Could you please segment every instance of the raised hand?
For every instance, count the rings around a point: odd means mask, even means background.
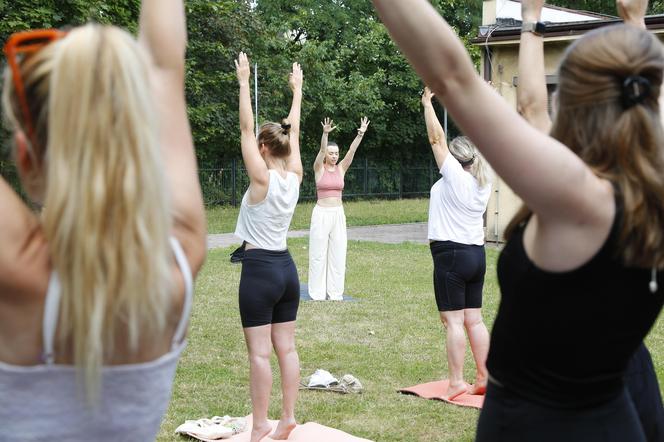
[[[422,95],[422,104],[425,105],[431,104],[431,99],[435,96],[429,88],[425,86],[424,91]]]
[[[330,119],[326,117],[323,122],[321,122],[322,127],[323,125],[323,132],[327,134],[336,129],[338,127],[333,125],[333,120]]]
[[[370,122],[367,117],[363,117],[361,120],[361,126],[358,130],[358,134],[363,135],[366,131]]]
[[[632,24],[640,27],[645,28],[645,24],[644,19],[648,5],[648,0],[616,0],[616,6],[619,14],[626,24],[627,23]]]
[[[544,4],[544,0],[521,0],[521,7],[522,17],[523,21],[539,21],[541,17],[541,12],[543,8]]]
[[[294,62],[292,67],[292,71],[289,75],[289,85],[292,91],[302,90],[303,79],[303,75],[301,67],[299,63]]]
[[[240,52],[238,57],[235,61],[236,71],[239,83],[242,84],[248,84],[250,75],[250,68],[247,56],[244,52]]]

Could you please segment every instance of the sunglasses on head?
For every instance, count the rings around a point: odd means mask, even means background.
[[[20,56],[29,56],[37,52],[45,46],[52,42],[62,38],[66,35],[66,32],[55,29],[47,30],[35,30],[19,32],[12,34],[4,45],[4,53],[8,61],[9,69],[10,67],[13,82],[19,102],[25,123],[28,137],[33,144],[35,143],[34,125],[30,113],[23,82],[20,71]]]

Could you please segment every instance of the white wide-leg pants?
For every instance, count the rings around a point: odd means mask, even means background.
[[[343,206],[331,207],[322,207],[316,204],[312,213],[309,241],[309,270],[308,287],[311,298],[315,300],[326,300],[326,295],[332,300],[343,300],[347,244],[346,221]]]

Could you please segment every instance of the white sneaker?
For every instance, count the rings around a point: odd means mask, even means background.
[[[317,369],[312,376],[311,376],[307,385],[309,387],[328,387],[331,385],[335,385],[339,383],[339,381],[327,371],[322,369]]]

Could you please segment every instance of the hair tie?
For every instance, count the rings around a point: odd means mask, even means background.
[[[461,165],[461,166],[465,168],[466,167],[473,164],[475,160],[476,156],[474,155],[468,160],[463,161],[457,158],[457,159]]]
[[[624,109],[628,109],[634,106],[634,105],[642,103],[649,95],[651,90],[651,82],[646,78],[639,75],[631,75],[624,79],[622,86],[622,102]]]

